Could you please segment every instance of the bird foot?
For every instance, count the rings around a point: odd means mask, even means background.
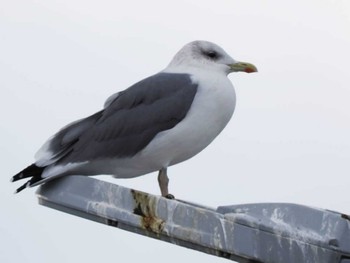
[[[168,199],[173,200],[175,199],[174,195],[170,194],[166,194],[168,195],[163,196]]]

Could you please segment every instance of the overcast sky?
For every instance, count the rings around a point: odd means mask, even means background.
[[[235,87],[237,95],[237,105],[234,117],[220,136],[204,151],[192,159],[169,169],[170,190],[176,197],[214,207],[221,205],[261,202],[291,202],[339,211],[350,215],[350,76],[349,72],[350,50],[350,2],[346,0],[242,1],[229,0],[169,1],[152,0],[144,1],[94,1],[62,0],[58,1],[0,0],[0,52],[1,162],[2,166],[0,200],[0,262],[56,263],[67,262],[138,262],[151,260],[155,263],[202,262],[222,262],[226,260],[151,239],[72,216],[38,205],[34,188],[17,195],[12,194],[19,185],[9,184],[10,177],[34,161],[33,156],[43,142],[65,124],[99,111],[107,97],[150,75],[162,70],[184,44],[199,38],[220,44],[234,59],[253,63],[260,69],[258,74],[235,73],[229,76]],[[117,180],[116,183],[159,195],[156,173],[130,180]]]

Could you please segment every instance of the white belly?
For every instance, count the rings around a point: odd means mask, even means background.
[[[212,76],[199,79],[194,81],[199,82],[199,87],[190,110],[184,119],[172,129],[164,131],[158,134],[146,148],[129,160],[124,159],[116,160],[113,164],[115,177],[124,178],[133,177],[159,170],[159,169],[173,165],[186,160],[192,157],[201,151],[212,142],[215,138],[224,128],[232,116],[235,106],[236,99],[234,89],[231,83],[227,77],[219,74],[216,78]]]

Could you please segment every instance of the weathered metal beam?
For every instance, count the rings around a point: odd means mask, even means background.
[[[221,257],[244,263],[261,262],[270,263],[274,262],[293,263],[309,262],[328,263],[350,263],[350,221],[348,216],[334,212],[292,204],[257,204],[225,206],[214,209],[176,200],[171,200],[130,189],[103,181],[83,176],[69,176],[52,181],[41,186],[37,192],[40,204],[81,217],[161,240]]]

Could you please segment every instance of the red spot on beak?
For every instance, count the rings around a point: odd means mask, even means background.
[[[246,67],[244,71],[247,73],[252,73],[257,71],[249,67],[247,67],[247,69]]]

